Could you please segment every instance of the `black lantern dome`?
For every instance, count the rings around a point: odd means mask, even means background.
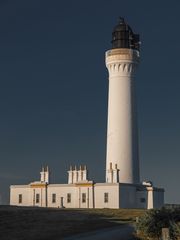
[[[119,24],[116,26],[115,27],[112,34],[112,42],[111,40],[112,45],[112,49],[119,48],[127,48],[137,50],[139,51],[140,43],[139,39],[139,35],[138,34],[134,34],[132,30],[128,24],[126,22],[125,24],[124,18],[121,18],[120,16]]]

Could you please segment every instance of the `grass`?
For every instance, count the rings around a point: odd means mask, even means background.
[[[87,232],[103,228],[111,227],[126,223],[131,223],[135,221],[136,217],[141,216],[146,210],[128,209],[66,209],[44,208],[18,207],[4,206],[0,206],[0,240],[49,240],[62,239],[67,236],[73,235],[79,233]]]

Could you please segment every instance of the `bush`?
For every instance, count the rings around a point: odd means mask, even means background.
[[[180,218],[180,209],[167,209],[163,208],[159,210],[157,210],[153,209],[146,212],[143,216],[138,219],[138,221],[136,225],[137,235],[140,239],[145,239],[149,238],[156,239],[161,239],[162,228],[169,228],[170,234],[170,238],[173,240],[179,239],[177,238],[180,237],[180,224],[179,226]]]

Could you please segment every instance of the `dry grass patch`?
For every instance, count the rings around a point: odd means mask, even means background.
[[[94,230],[116,226],[125,222],[133,222],[137,216],[141,216],[144,212],[143,210],[103,209],[65,209],[43,208],[19,207],[10,207],[0,206],[0,240],[42,240],[63,239],[63,237]]]

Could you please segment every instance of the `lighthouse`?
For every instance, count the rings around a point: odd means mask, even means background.
[[[136,102],[135,95],[135,75],[136,69],[139,63],[139,35],[133,33],[129,25],[125,22],[122,17],[117,25],[114,29],[112,35],[112,48],[106,52],[106,64],[109,74],[108,116],[107,137],[106,179],[106,181],[98,183],[88,178],[88,170],[86,166],[70,166],[68,173],[68,183],[51,183],[49,177],[49,170],[43,168],[40,174],[40,180],[31,182],[25,185],[10,185],[10,205],[21,206],[27,206],[64,208],[79,208],[83,209],[88,208],[108,208],[117,209],[121,208],[138,209],[144,209],[159,208],[163,206],[164,202],[164,189],[155,187],[151,181],[147,180],[140,182],[139,175],[138,137],[137,124]]]
[[[134,34],[130,26],[125,22],[123,18],[121,18],[118,24],[114,29],[112,35],[112,49],[108,50],[105,57],[106,62],[106,66],[108,70],[109,76],[108,110],[107,142],[106,163],[106,182],[111,183],[117,183],[115,182],[135,184],[139,183],[139,165],[138,142],[137,115],[136,108],[135,85],[135,74],[139,61],[139,34]]]

